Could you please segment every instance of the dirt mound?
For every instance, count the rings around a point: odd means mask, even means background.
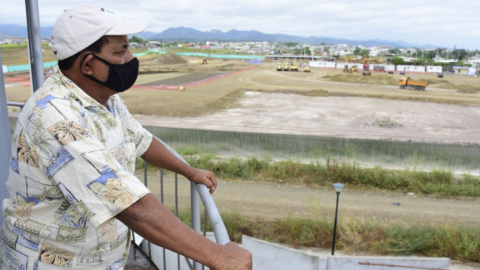
[[[427,79],[426,81],[430,84],[435,84],[446,83],[450,83],[446,80],[438,79]]]
[[[437,88],[448,89],[453,90],[457,90],[456,86],[455,85],[455,84],[447,82],[445,83],[444,83],[440,85],[436,86]]]
[[[397,80],[389,75],[382,74],[378,74],[370,76],[364,76],[360,73],[351,73],[347,74],[340,74],[334,75],[328,78],[326,78],[327,76],[323,77],[330,81],[340,82],[355,83],[371,84],[380,85],[397,85]]]
[[[152,64],[184,64],[188,62],[188,61],[182,58],[182,57],[172,53],[167,53],[157,58],[152,61]]]
[[[473,86],[469,84],[459,84],[445,83],[438,86],[437,85],[438,88],[447,89],[456,90],[460,93],[476,93],[480,91],[480,87]]]

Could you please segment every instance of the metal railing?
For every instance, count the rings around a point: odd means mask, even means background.
[[[226,228],[214,201],[206,185],[190,182],[191,204],[191,227],[196,231],[206,236],[207,218],[209,219],[211,227],[214,232],[216,243],[223,245],[231,241],[230,240]],[[152,253],[152,244],[146,240],[146,245],[142,245],[148,250],[144,250],[153,262],[160,261],[160,265],[155,264],[160,269],[167,270],[167,253],[165,248],[161,248],[161,254]],[[174,212],[177,217],[179,217],[179,210],[178,189],[179,185],[178,180],[178,174],[174,173],[173,177],[174,185]],[[165,205],[165,190],[164,186],[165,180],[165,172],[163,168],[159,168],[160,202]],[[184,257],[189,269],[199,270],[205,268],[199,263],[194,261],[191,263],[189,259]],[[147,162],[144,162],[143,170],[144,178],[144,183],[147,188],[149,182],[148,177]],[[200,214],[200,198],[203,203],[205,209],[203,226],[201,226]],[[169,151],[186,163],[186,162],[176,151],[159,139]],[[181,269],[181,256],[177,254],[176,262],[177,266],[177,269]],[[161,256],[160,260],[155,256]]]

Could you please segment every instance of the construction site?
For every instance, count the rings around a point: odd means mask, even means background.
[[[185,57],[169,53],[165,54],[150,54],[140,57],[140,74],[133,88],[120,94],[131,112],[141,124],[148,127],[187,130],[203,130],[252,134],[279,134],[411,143],[468,146],[478,150],[480,127],[480,79],[470,76],[445,74],[441,79],[436,73],[420,72],[397,72],[379,71],[373,68],[374,63],[346,63],[334,68],[323,67],[307,62],[279,60],[270,62],[250,61],[246,59],[220,59],[196,57]],[[342,205],[343,216],[351,215],[367,219],[373,216],[383,224],[414,222],[450,226],[461,222],[462,226],[480,224],[479,216],[474,209],[480,207],[479,197],[450,198],[423,195],[407,197],[404,193],[368,190],[367,194],[356,188]],[[244,182],[233,179],[219,179],[222,186],[215,196],[220,212],[240,212],[251,218],[263,218],[271,220],[288,216],[299,217],[313,217],[320,213],[330,219],[334,207],[323,202],[334,199],[325,188],[312,189],[301,184],[291,186],[265,182]],[[28,73],[5,73],[6,94],[8,102],[25,102],[31,95],[31,87]],[[480,168],[473,166],[468,169],[456,171],[459,175],[466,173],[479,177]],[[188,187],[182,184],[180,192],[180,201],[189,199]],[[392,169],[416,169],[419,163],[411,165],[391,166]],[[10,117],[18,116],[19,108],[9,107]],[[403,207],[392,208],[391,202],[401,202]],[[311,207],[312,202],[321,202],[319,208]],[[232,150],[231,157],[241,152]],[[380,164],[361,164],[366,167]],[[253,193],[247,191],[253,189],[259,192]],[[479,266],[469,262],[470,267]]]

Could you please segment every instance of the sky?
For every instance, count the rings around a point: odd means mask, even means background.
[[[381,39],[395,41],[400,40],[415,45],[433,45],[452,48],[480,49],[480,1],[468,0],[402,0],[337,0],[333,1],[311,0],[238,0],[234,1],[216,0],[186,0],[164,1],[152,0],[148,1],[138,0],[85,0],[81,1],[61,0],[38,0],[41,27],[53,26],[54,22],[64,9],[78,5],[94,5],[108,9],[123,19],[130,20],[146,19],[150,22],[147,31],[160,32],[171,27],[189,27],[204,31],[215,29],[225,32],[232,29],[243,30],[254,30],[271,34],[277,33],[307,37],[312,36],[320,36],[358,40]],[[26,25],[25,1],[17,0],[2,0],[0,12],[0,24],[11,24]]]

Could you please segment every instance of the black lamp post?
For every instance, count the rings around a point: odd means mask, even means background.
[[[338,210],[339,198],[339,196],[343,187],[344,189],[344,185],[340,183],[336,183],[332,186],[334,186],[337,196],[336,205],[336,209],[334,227],[333,237],[332,252],[332,257],[334,254],[336,237],[337,221]]]

